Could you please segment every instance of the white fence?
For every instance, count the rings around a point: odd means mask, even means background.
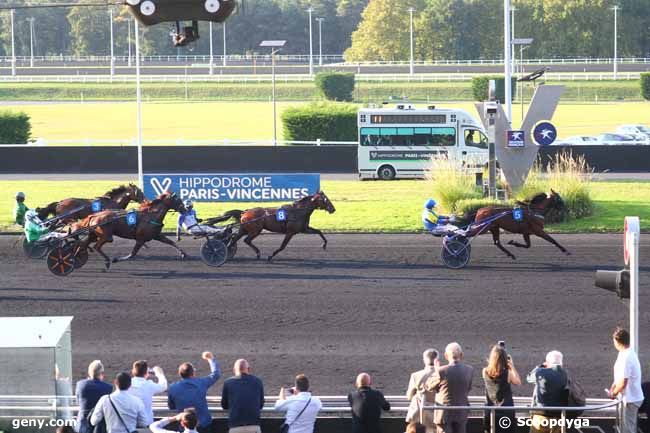
[[[284,141],[278,140],[275,144],[272,140],[248,139],[196,140],[188,140],[180,138],[172,140],[143,140],[143,146],[271,146],[275,145],[280,146],[326,146],[349,145],[357,146],[357,142],[351,141],[327,141],[323,140],[307,141]],[[136,138],[102,140],[96,139],[83,139],[65,140],[55,140],[37,139],[27,144],[0,144],[0,148],[11,148],[16,147],[20,148],[46,146],[115,146],[128,147],[137,145]]]

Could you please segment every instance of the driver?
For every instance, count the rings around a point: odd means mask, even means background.
[[[65,236],[65,234],[51,230],[50,226],[42,221],[38,216],[35,210],[28,210],[25,215],[25,222],[24,231],[26,239],[30,243],[40,240],[45,240],[51,238],[57,238]]]
[[[176,234],[177,234],[177,240],[181,240],[181,227],[188,233],[197,236],[199,236],[219,233],[223,230],[209,225],[200,224],[203,220],[197,217],[196,211],[193,208],[193,202],[190,200],[185,200],[184,205],[186,209],[185,213],[179,215]]]
[[[425,202],[422,217],[422,221],[425,230],[436,236],[440,236],[459,229],[458,227],[450,223],[455,221],[455,216],[446,216],[438,215],[435,210],[437,204],[435,200],[429,199]]]

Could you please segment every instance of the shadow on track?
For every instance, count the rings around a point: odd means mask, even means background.
[[[124,301],[111,299],[94,299],[72,298],[51,298],[47,297],[25,296],[0,296],[0,302],[7,301],[16,301],[23,302],[27,301],[32,302],[39,302],[37,301],[46,302],[69,303],[74,303],[78,302],[83,303],[104,303],[109,304],[114,303],[119,304],[124,303]]]

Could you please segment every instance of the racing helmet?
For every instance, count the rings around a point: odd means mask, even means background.
[[[192,208],[193,206],[193,202],[191,200],[187,199],[185,200],[184,200],[183,204],[186,209]]]
[[[18,199],[25,199],[25,194],[22,192],[18,192],[15,194],[15,198]]]
[[[431,199],[428,199],[425,203],[424,207],[429,210],[433,209],[436,205],[437,204],[435,200]]]

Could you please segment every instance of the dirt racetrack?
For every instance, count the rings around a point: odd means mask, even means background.
[[[522,375],[541,361],[548,350],[557,349],[565,353],[565,363],[592,397],[602,397],[602,389],[610,384],[615,353],[609,338],[616,324],[628,324],[627,307],[612,294],[593,287],[595,268],[617,269],[622,266],[622,235],[572,235],[556,236],[574,255],[567,257],[545,241],[534,239],[532,250],[514,250],[518,261],[507,260],[485,236],[474,243],[471,265],[465,270],[448,270],[440,263],[440,241],[424,235],[339,235],[329,235],[329,249],[323,252],[316,236],[298,235],[275,262],[255,261],[252,252],[242,243],[236,259],[217,269],[207,267],[197,258],[199,242],[185,238],[180,244],[194,257],[182,263],[168,246],[152,243],[134,262],[117,264],[107,273],[95,254],[84,268],[63,279],[50,274],[44,261],[24,259],[14,236],[0,236],[0,311],[2,316],[73,315],[73,378],[81,378],[92,359],[104,360],[109,377],[141,357],[162,366],[171,380],[176,380],[176,368],[181,361],[192,361],[203,375],[207,370],[199,352],[212,349],[228,377],[233,360],[243,356],[251,361],[255,373],[264,378],[267,394],[275,394],[280,386],[290,384],[295,373],[304,372],[311,378],[315,393],[341,395],[350,391],[355,374],[365,370],[374,375],[376,386],[389,394],[403,394],[411,371],[421,367],[421,352],[430,345],[442,351],[447,343],[456,339],[464,348],[467,362],[475,367],[475,394],[482,394],[480,371],[491,344],[504,339]],[[641,313],[641,360],[647,377],[650,313]],[[132,242],[119,240],[105,249],[112,256],[129,252]],[[282,240],[276,236],[264,236],[257,243],[266,255]],[[647,266],[642,269],[641,311],[648,309]],[[650,248],[642,236],[641,263],[647,264]],[[530,395],[530,386],[517,389],[517,395]],[[211,393],[220,392],[221,380]]]

